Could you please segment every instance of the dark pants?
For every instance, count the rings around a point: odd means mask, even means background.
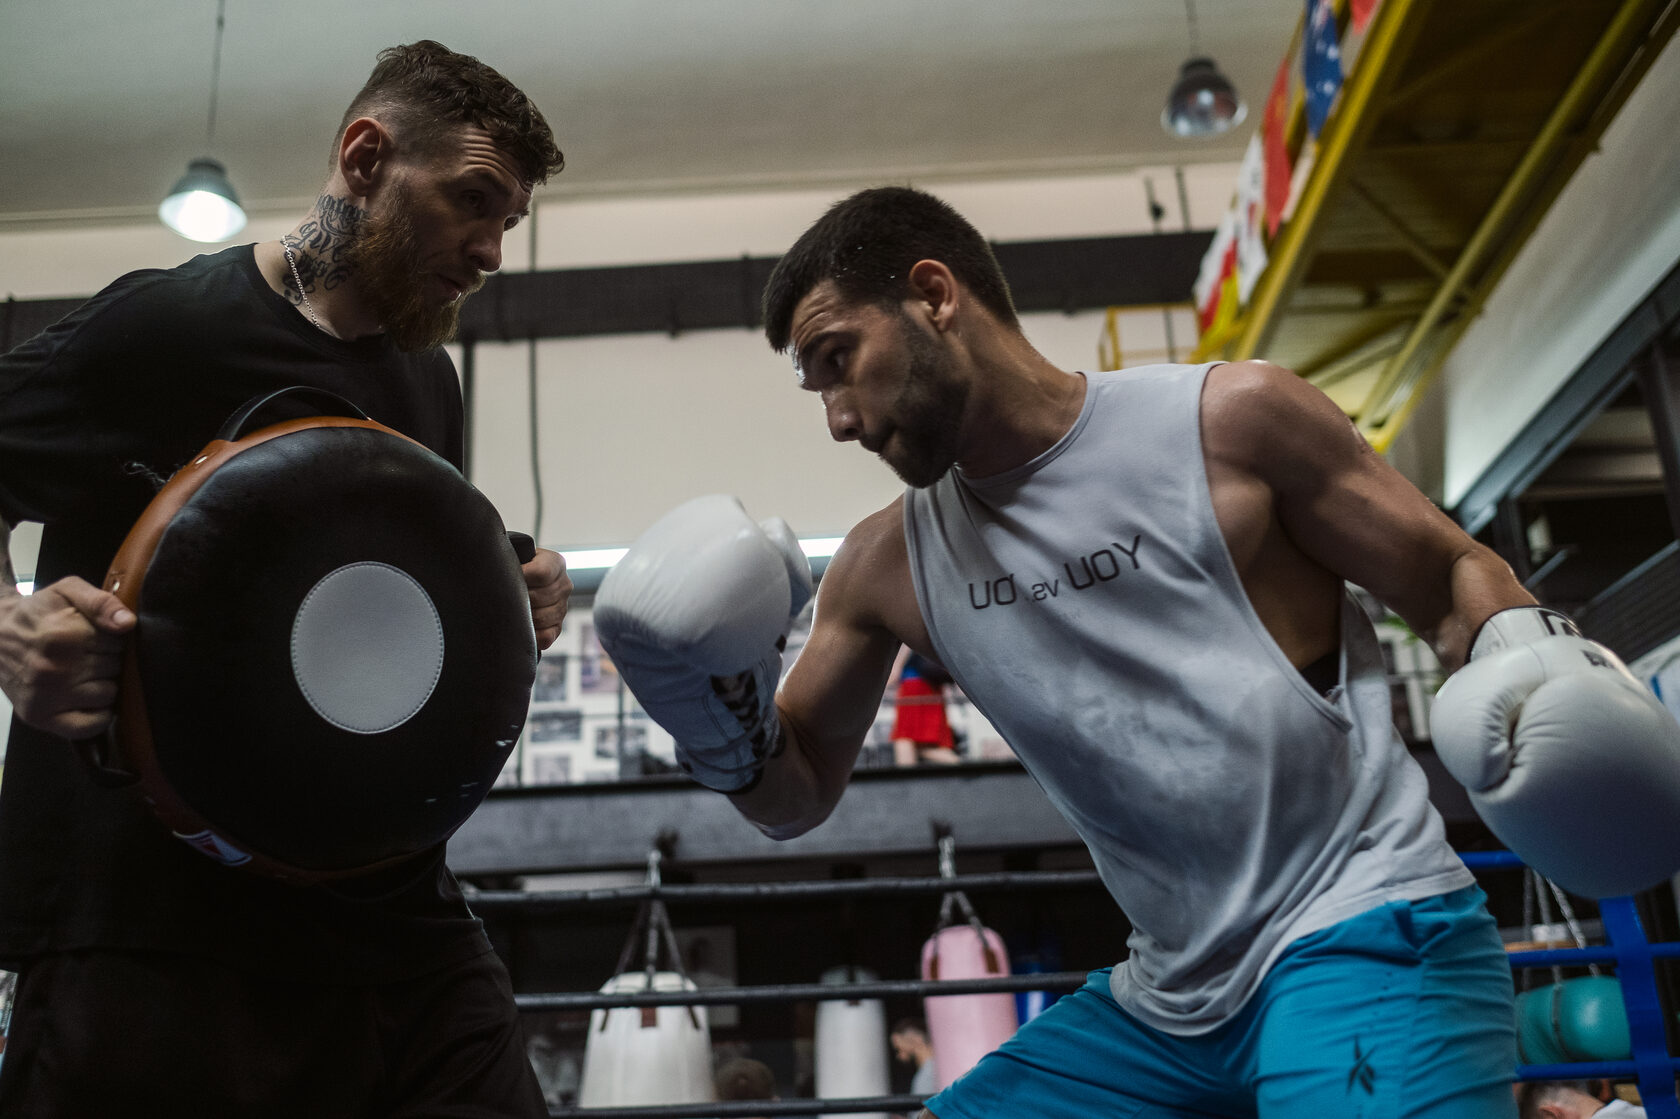
[[[87,950],[44,956],[22,974],[0,1075],[0,1116],[13,1119],[145,1116],[204,1119],[423,1117],[546,1117],[547,1110],[528,1058],[506,971],[493,953],[411,980],[375,986],[328,985],[251,975],[212,962],[164,954]]]

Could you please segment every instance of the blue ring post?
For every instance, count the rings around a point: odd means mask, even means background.
[[[1635,1078],[1648,1119],[1680,1119],[1680,1097],[1676,1090],[1676,1076],[1680,1071],[1680,1061],[1669,1054],[1663,1012],[1655,977],[1654,959],[1680,958],[1680,943],[1649,944],[1631,897],[1598,899],[1599,914],[1610,944],[1606,946],[1522,951],[1509,954],[1513,968],[1584,965],[1590,963],[1614,963],[1630,1028],[1632,1060],[1518,1066],[1518,1080],[1575,1080],[1599,1078]],[[1511,851],[1460,853],[1461,859],[1470,870],[1521,869],[1525,864]]]
[[[1631,897],[1606,898],[1599,901],[1600,916],[1609,939],[1617,952],[1617,974],[1624,997],[1639,1091],[1649,1119],[1680,1119],[1680,1099],[1676,1096],[1674,1060],[1668,1055],[1663,1013],[1657,987],[1652,953]]]

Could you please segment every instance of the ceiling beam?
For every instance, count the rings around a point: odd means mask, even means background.
[[[513,341],[641,332],[676,334],[691,330],[732,328],[756,329],[760,325],[759,298],[777,258],[744,256],[736,259],[496,274],[462,309],[460,331],[463,341]],[[1212,235],[1203,231],[1000,244],[993,246],[1020,312],[1075,311],[1185,301]],[[31,337],[86,302],[82,299],[7,300],[0,304],[0,353]]]

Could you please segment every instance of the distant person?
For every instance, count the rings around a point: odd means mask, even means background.
[[[734,1058],[720,1065],[715,1075],[716,1094],[720,1101],[753,1100],[775,1101],[781,1098],[777,1091],[773,1072],[762,1062],[748,1058]],[[753,1119],[769,1119],[765,1116]]]
[[[1647,1113],[1643,1108],[1615,1097],[1611,1085],[1604,1080],[1588,1081],[1532,1082],[1523,1085],[1519,1091],[1519,1119],[1644,1119]]]
[[[894,764],[904,766],[923,764],[953,764],[959,761],[954,734],[948,719],[944,688],[953,681],[950,674],[936,661],[905,647],[901,651],[896,669],[897,681],[893,734]]]
[[[914,1069],[909,1091],[913,1094],[925,1099],[934,1094],[938,1087],[938,1074],[925,1022],[918,1018],[905,1018],[896,1023],[888,1036],[897,1060],[912,1065]]]

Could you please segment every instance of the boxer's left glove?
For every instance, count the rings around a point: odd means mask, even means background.
[[[757,783],[766,760],[781,749],[781,728],[774,700],[787,633],[813,592],[810,566],[793,534],[779,517],[755,524],[734,497],[715,495],[691,500],[668,513],[645,532],[603,579],[595,599],[594,618],[599,640],[640,705],[675,738],[679,765],[700,783],[721,792],[745,792]]]
[[[1469,790],[1472,803],[1490,829],[1523,860],[1568,891],[1590,897],[1616,896],[1651,887],[1680,870],[1680,726],[1649,689],[1639,683],[1608,648],[1584,638],[1567,616],[1538,607],[1520,607],[1499,612],[1485,622],[1472,647],[1470,662],[1441,687],[1431,715],[1432,740],[1443,765]]]

